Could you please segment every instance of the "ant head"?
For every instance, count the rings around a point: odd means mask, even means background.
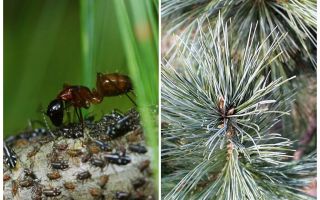
[[[64,108],[63,101],[59,99],[54,99],[56,100],[51,101],[49,105],[48,106],[47,113],[46,113],[47,115],[50,119],[52,123],[56,126],[60,126],[62,124],[63,120]]]

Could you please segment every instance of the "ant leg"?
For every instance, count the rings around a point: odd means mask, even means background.
[[[129,93],[125,93],[125,94],[134,105],[137,106],[137,105],[133,99],[127,94]]]
[[[132,93],[135,98],[136,96],[135,94],[134,91],[129,92]]]
[[[78,113],[78,109],[76,108],[74,108],[76,115],[79,121],[81,121],[80,114]]]
[[[80,121],[82,125],[82,133],[84,130],[84,121],[81,108],[79,108],[80,117]]]
[[[75,108],[75,111],[80,122],[81,122],[82,128],[82,134],[84,131],[84,122],[82,113],[81,108]]]
[[[67,117],[69,124],[71,122],[71,118],[70,109],[68,108],[66,108]]]

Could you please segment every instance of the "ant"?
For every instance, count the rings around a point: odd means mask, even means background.
[[[88,87],[77,85],[64,85],[63,89],[54,100],[52,100],[48,106],[46,114],[50,119],[52,123],[56,126],[62,125],[63,121],[64,110],[72,105],[75,109],[76,114],[81,123],[83,128],[83,118],[81,108],[89,108],[90,104],[97,104],[101,103],[104,97],[115,96],[119,95],[124,94],[136,105],[136,104],[130,97],[127,93],[133,90],[131,81],[128,76],[116,73],[108,74],[97,73],[96,88],[91,91]]]

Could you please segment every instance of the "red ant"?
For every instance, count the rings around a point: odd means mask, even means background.
[[[119,95],[124,94],[136,105],[134,101],[129,97],[127,93],[133,90],[131,81],[128,76],[116,73],[108,74],[97,73],[96,89],[90,90],[88,87],[76,85],[77,86],[64,85],[63,89],[54,100],[49,103],[47,110],[47,114],[54,125],[58,126],[62,125],[63,121],[64,109],[70,107],[68,106],[73,106],[78,117],[83,126],[83,118],[81,108],[89,108],[90,104],[96,104],[101,103],[104,97],[115,96]]]

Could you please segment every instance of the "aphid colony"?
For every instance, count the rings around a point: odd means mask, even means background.
[[[94,137],[99,137],[113,139],[120,137],[131,131],[136,130],[139,126],[139,114],[133,109],[126,114],[122,114],[115,111],[110,114],[112,115],[105,115],[98,123],[96,133],[92,133]],[[5,140],[4,149],[4,161],[10,168],[14,168],[16,164],[17,160],[14,152],[10,147],[14,142],[21,141],[31,141],[43,136],[52,139],[50,133],[46,129],[40,128],[42,129],[35,129],[32,131],[25,132],[16,136],[11,136]],[[56,137],[63,136],[67,138],[76,138],[83,137],[83,133],[81,127],[74,124],[70,124],[55,131],[54,134]],[[103,150],[111,150],[109,144],[104,142],[100,140],[93,141]],[[28,153],[28,157],[32,157],[36,153],[38,149],[34,149],[34,151]],[[76,152],[72,152],[69,150],[69,154],[76,154]],[[60,148],[67,148],[65,147],[57,147]]]
[[[4,145],[4,159],[7,169],[14,170],[19,160],[12,148],[18,145],[28,143],[34,144],[27,153],[27,157],[34,158],[37,154],[41,153],[41,145],[45,145],[52,144],[52,151],[47,155],[48,165],[48,171],[45,175],[48,181],[57,181],[62,179],[64,171],[68,170],[75,163],[74,159],[78,160],[82,163],[87,163],[93,167],[88,170],[79,170],[73,175],[74,179],[65,182],[58,187],[41,183],[45,177],[38,177],[32,169],[36,161],[34,159],[30,165],[24,168],[22,175],[19,175],[18,179],[12,180],[10,174],[4,174],[4,182],[10,181],[12,187],[11,192],[13,196],[18,195],[22,190],[29,189],[32,191],[32,199],[43,199],[43,197],[63,197],[65,190],[73,191],[77,188],[78,184],[82,184],[91,179],[95,168],[100,168],[102,173],[106,167],[113,165],[124,166],[129,164],[132,160],[128,153],[133,154],[142,155],[147,152],[147,148],[132,138],[133,134],[137,138],[136,131],[140,129],[139,122],[139,115],[134,109],[125,114],[115,111],[103,117],[92,126],[88,126],[93,130],[89,138],[77,136],[70,136],[66,130],[74,129],[81,131],[81,125],[67,125],[54,131],[55,138],[49,132],[44,129],[36,129],[33,131],[9,138],[6,142],[11,145]],[[144,199],[144,194],[140,190],[147,184],[144,178],[139,178],[131,181],[133,192],[121,191],[115,192],[113,198],[117,199],[140,198]],[[102,197],[104,189],[109,180],[109,175],[101,175],[98,180],[98,188],[90,188],[87,192],[93,197]],[[58,136],[65,138],[72,138],[76,141],[80,141],[85,148],[75,148],[73,144],[61,142]],[[145,170],[149,168],[150,160],[145,160],[135,167],[143,174],[148,175],[150,171],[145,174]],[[120,140],[123,136],[130,138],[130,142],[125,147],[114,140],[119,138]],[[115,146],[121,147],[116,150]],[[125,134],[131,131],[130,135]],[[114,131],[110,135],[110,130]],[[40,135],[34,133],[41,133]]]
[[[41,136],[36,134],[26,133],[10,138],[6,142],[11,145],[4,145],[5,159],[6,169],[12,172],[18,168],[24,168],[17,179],[12,180],[10,173],[4,173],[4,181],[11,185],[12,190],[11,192],[12,196],[17,196],[29,188],[32,192],[32,199],[38,199],[58,197],[63,197],[66,195],[64,191],[76,191],[80,184],[85,184],[89,180],[97,179],[97,186],[88,188],[88,194],[98,199],[103,199],[102,197],[110,179],[109,175],[105,174],[108,168],[114,169],[113,165],[118,166],[126,166],[132,162],[131,156],[136,155],[143,155],[147,153],[147,149],[144,145],[140,143],[141,139],[132,140],[132,134],[136,137],[141,136],[141,132],[137,135],[136,131],[140,130],[139,123],[139,115],[134,109],[125,114],[115,111],[103,117],[98,121],[89,126],[92,130],[87,137],[83,136],[70,136],[66,130],[72,129],[81,131],[81,125],[69,124],[54,131],[55,138],[46,130],[39,131],[39,128],[34,132],[41,132]],[[142,191],[145,186],[149,184],[146,178],[142,177],[130,180],[132,191],[116,191],[113,195],[113,199],[133,199],[131,198],[143,199],[147,198]],[[46,154],[47,165],[48,169],[44,176],[40,175],[33,169],[36,164],[34,158],[39,156],[43,151],[43,146],[51,146],[52,151]],[[12,149],[14,146],[33,144],[25,154],[31,159],[30,164],[26,165],[21,162],[19,167],[17,165],[20,161]],[[72,176],[73,178],[69,179],[58,186],[55,184],[46,184],[42,181],[48,181],[54,183],[62,180],[65,172],[79,164],[79,162],[91,166],[84,169],[79,168]],[[149,164],[149,160],[145,160],[133,165],[142,176],[150,176]],[[97,173],[94,169],[99,169],[99,178],[93,178],[93,174]],[[124,138],[130,138],[127,143],[121,144]],[[110,136],[110,129],[114,132]],[[129,135],[126,134],[131,131]]]

